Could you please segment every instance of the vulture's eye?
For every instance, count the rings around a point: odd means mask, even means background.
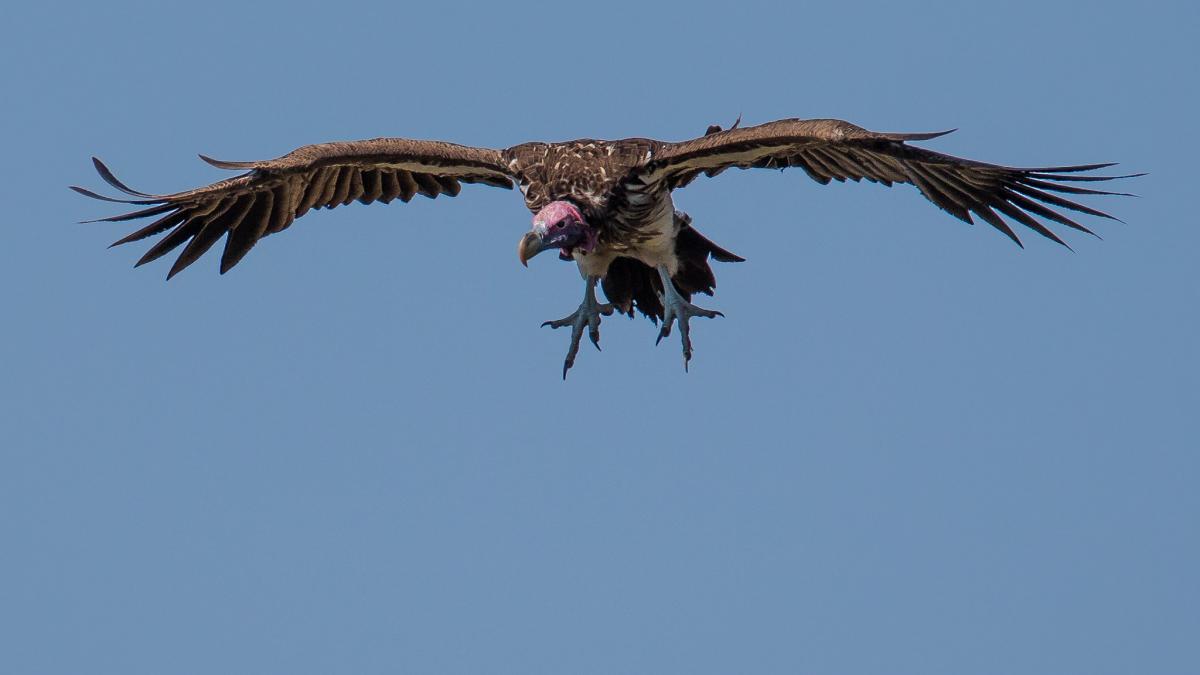
[[[555,226],[556,228],[561,229],[565,227],[565,225],[564,221],[559,221]]]

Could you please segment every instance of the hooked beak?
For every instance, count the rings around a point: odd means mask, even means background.
[[[553,247],[554,245],[548,243],[534,231],[530,231],[525,234],[520,241],[518,247],[518,257],[523,266],[528,266],[528,260],[535,256],[541,252]]]

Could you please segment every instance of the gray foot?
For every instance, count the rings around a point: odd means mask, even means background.
[[[615,311],[610,303],[599,303],[595,296],[595,289],[598,279],[594,277],[588,277],[584,298],[577,310],[570,315],[558,320],[544,322],[542,326],[549,326],[553,329],[571,326],[571,334],[570,345],[563,366],[563,379],[566,379],[567,373],[574,364],[585,326],[588,330],[589,338],[596,348],[600,351],[599,338],[600,315],[609,316]]]
[[[664,314],[661,328],[656,341],[656,345],[671,334],[672,322],[678,322],[681,338],[685,372],[688,370],[688,364],[692,355],[692,348],[690,337],[689,318],[696,316],[707,318],[724,317],[721,312],[698,307],[683,298],[675,288],[665,267],[659,267],[658,271],[664,287],[664,293],[658,295],[664,307]]]

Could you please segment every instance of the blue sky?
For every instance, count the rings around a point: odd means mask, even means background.
[[[491,3],[482,7],[374,3],[114,4],[6,8],[0,43],[5,125],[4,374],[0,386],[0,671],[16,673],[1062,673],[1195,672],[1200,668],[1197,515],[1200,292],[1193,176],[1198,10],[1186,3],[816,4],[808,6]],[[100,185],[87,158],[97,154],[136,189],[171,192],[228,176],[194,158],[267,159],[309,142],[392,135],[501,147],[533,139],[644,136],[681,140],[742,114],[747,124],[785,117],[838,117],[882,131],[960,130],[925,147],[1014,166],[1114,161],[1150,175],[1122,185],[1141,197],[1090,200],[1126,222],[1088,221],[1104,240],[1068,232],[1074,254],[1030,233],[1022,251],[985,225],[967,226],[936,210],[908,186],[816,185],[801,172],[729,172],[676,194],[701,231],[749,261],[717,267],[719,320],[695,322],[692,373],[684,374],[676,342],[656,347],[647,320],[606,320],[602,355],[585,346],[566,384],[558,376],[567,336],[537,326],[574,309],[582,287],[574,267],[544,256],[522,269],[513,252],[530,219],[517,194],[477,187],[451,199],[317,212],[261,244],[224,278],[212,253],[166,284],[167,260],[131,270],[144,247],[104,248],[129,228],[76,222],[118,212],[65,190],[67,184]]]

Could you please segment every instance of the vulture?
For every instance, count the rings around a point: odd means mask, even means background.
[[[702,175],[712,177],[730,168],[800,169],[819,184],[845,180],[911,184],[934,205],[968,224],[979,218],[1021,246],[1014,223],[1067,247],[1049,223],[1092,234],[1063,211],[1116,220],[1113,216],[1075,201],[1080,195],[1122,195],[1079,185],[1139,175],[1095,175],[1109,164],[1016,168],[954,157],[911,145],[950,133],[877,133],[837,119],[787,119],[743,127],[737,120],[728,130],[713,124],[702,137],[677,143],[641,138],[526,143],[503,149],[471,147],[440,141],[388,138],[307,145],[273,160],[240,162],[200,158],[219,169],[242,171],[240,175],[187,191],[157,195],[132,190],[95,157],[92,161],[101,178],[128,198],[112,198],[75,185],[72,189],[88,197],[139,206],[134,211],[97,220],[116,223],[154,217],[154,221],[116,241],[114,246],[165,234],[135,264],[145,264],[183,247],[167,274],[168,279],[193,263],[224,236],[220,273],[234,267],[263,237],[283,231],[311,210],[342,205],[458,195],[464,183],[520,190],[532,217],[532,228],[520,238],[516,249],[522,265],[541,252],[557,248],[559,259],[575,262],[584,281],[584,299],[574,313],[542,325],[572,330],[562,372],[564,380],[575,360],[584,331],[598,350],[601,315],[642,313],[658,325],[659,343],[678,324],[685,370],[692,355],[689,318],[724,316],[691,303],[695,293],[714,294],[715,278],[708,261],[740,262],[744,259],[704,237],[672,202],[672,193]],[[597,301],[596,286],[600,285],[608,302]]]

